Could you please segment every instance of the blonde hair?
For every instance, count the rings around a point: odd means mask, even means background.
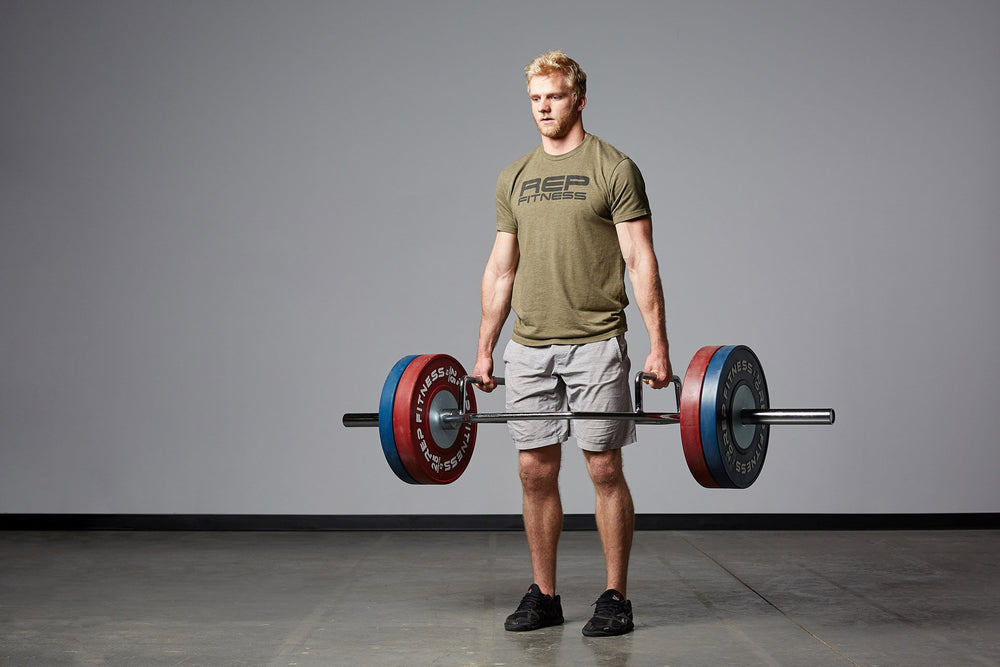
[[[560,51],[554,50],[542,54],[533,59],[525,68],[526,80],[529,84],[531,79],[536,76],[547,77],[557,73],[563,74],[567,79],[569,86],[573,89],[574,100],[577,101],[586,96],[587,76],[578,63]]]

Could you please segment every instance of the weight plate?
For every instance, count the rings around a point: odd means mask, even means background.
[[[702,387],[700,413],[702,447],[705,461],[714,479],[724,488],[748,488],[760,474],[766,453],[769,435],[769,425],[743,423],[738,416],[743,409],[768,409],[769,403],[766,383],[760,362],[754,353],[747,346],[723,346],[715,352],[706,370]]]
[[[397,452],[407,472],[419,484],[448,484],[458,478],[468,465],[474,450],[476,431],[476,424],[461,424],[454,428],[445,428],[438,418],[443,410],[457,409],[460,396],[461,381],[467,374],[459,362],[448,355],[423,355],[412,361],[402,374],[395,395],[392,420]],[[470,390],[467,394],[466,410],[474,412],[476,408],[474,394]]]
[[[418,484],[407,471],[399,457],[395,441],[393,426],[393,407],[398,384],[403,372],[412,361],[417,358],[415,354],[401,358],[392,368],[384,382],[379,404],[379,433],[383,452],[390,467],[400,480],[412,484]]]
[[[693,358],[685,374],[682,386],[681,401],[679,409],[682,446],[690,470],[695,479],[703,486],[709,488],[718,488],[719,484],[713,477],[705,461],[701,438],[700,412],[702,388],[706,370],[709,363],[719,346],[707,346],[700,349]]]

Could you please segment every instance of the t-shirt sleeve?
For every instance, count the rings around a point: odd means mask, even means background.
[[[516,234],[518,229],[516,220],[510,205],[510,188],[512,187],[511,180],[504,171],[498,178],[496,189],[496,227],[497,231],[508,232]]]
[[[611,175],[609,182],[612,219],[615,224],[651,215],[651,211],[643,178],[639,169],[631,159],[625,158],[616,166]]]

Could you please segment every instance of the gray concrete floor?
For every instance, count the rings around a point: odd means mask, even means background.
[[[579,633],[604,582],[599,538],[595,532],[565,532],[560,547],[560,588],[566,625],[528,633],[506,633],[501,625],[530,583],[523,532],[311,532],[296,533],[0,532],[0,665],[672,665],[902,665],[1000,665],[1000,530],[905,532],[637,532],[634,546],[629,594],[635,609],[636,632],[618,638],[588,639]]]

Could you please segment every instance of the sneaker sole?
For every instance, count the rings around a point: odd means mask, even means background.
[[[598,630],[587,630],[585,627],[582,632],[583,635],[589,637],[601,637],[618,636],[630,633],[634,631],[634,625],[630,623],[628,626],[616,631],[607,631],[602,629]]]
[[[525,626],[511,626],[506,623],[504,625],[505,631],[516,632],[526,632],[561,625],[564,623],[564,619],[561,618],[556,621],[545,623],[541,623],[537,625]]]

